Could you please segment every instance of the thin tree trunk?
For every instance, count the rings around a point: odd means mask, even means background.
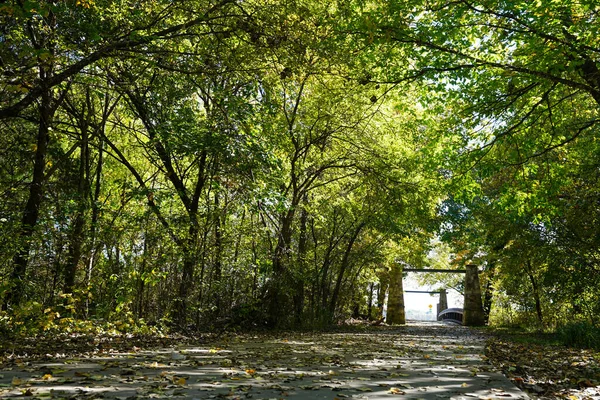
[[[390,278],[388,269],[378,274],[379,279],[379,283],[377,299],[378,314],[377,319],[383,319],[383,313],[385,304],[385,300],[386,296],[389,286],[389,282]]]
[[[307,236],[307,229],[308,213],[306,207],[309,199],[304,194],[303,201],[304,207],[302,208],[300,218],[300,229],[298,242],[297,259],[297,267],[298,269],[295,275],[294,286],[294,310],[295,326],[301,326],[304,306],[305,288],[305,284],[304,280],[306,269]]]
[[[77,270],[81,257],[84,239],[85,217],[85,213],[87,209],[87,199],[89,190],[88,177],[86,173],[88,162],[89,149],[88,144],[88,130],[89,120],[87,121],[81,121],[81,139],[79,172],[78,176],[77,189],[75,195],[77,203],[77,207],[71,234],[67,259],[64,272],[64,293],[72,293],[74,287]],[[88,117],[92,112],[91,108],[88,107]],[[90,104],[88,91],[88,106]]]
[[[372,281],[369,285],[369,297],[367,309],[367,318],[368,320],[372,320],[372,309],[373,301],[374,289],[375,285]]]
[[[147,266],[148,250],[148,234],[147,229],[144,235],[143,246],[142,261],[140,269],[138,278],[137,303],[137,307],[136,314],[138,319],[144,318],[144,296],[145,286],[144,275],[146,271]]]
[[[98,221],[100,213],[99,201],[101,189],[101,179],[102,175],[104,150],[103,151],[104,144],[103,135],[99,137],[98,156],[98,160],[96,168],[94,193],[92,198],[91,213],[92,211],[90,230],[90,249],[89,260],[86,262],[87,266],[86,273],[86,285],[89,286],[91,281],[92,273],[94,267],[96,254],[98,251],[96,244],[96,240],[98,224]]]
[[[341,288],[344,275],[349,266],[350,255],[355,242],[363,228],[364,228],[367,223],[361,222],[354,230],[346,248],[343,256],[342,261],[334,290],[329,307],[329,313],[331,318],[333,318],[337,304],[339,295]]]
[[[493,261],[488,269],[488,275],[487,280],[484,291],[483,302],[484,319],[486,326],[488,323],[493,301],[493,281],[495,273],[495,265]]]
[[[541,305],[539,289],[535,278],[533,275],[531,263],[529,260],[527,261],[528,271],[527,269],[528,276],[532,285],[533,293],[535,304],[537,317],[540,323],[543,324],[543,317]]]
[[[222,293],[223,288],[222,281],[222,236],[221,221],[220,198],[218,191],[215,191],[214,198],[215,209],[214,242],[215,255],[214,262],[214,285],[216,289],[215,294],[215,298],[216,314],[217,316],[222,313],[221,307]]]
[[[268,324],[272,327],[278,326],[289,307],[287,294],[283,289],[288,277],[288,263],[290,256],[290,247],[292,236],[292,224],[295,214],[295,205],[292,205],[281,219],[281,226],[278,237],[277,243],[272,260],[273,270],[273,276],[270,282],[267,295],[267,307],[269,319]]]
[[[22,215],[21,228],[19,235],[19,249],[13,258],[13,268],[10,278],[11,287],[6,292],[3,304],[3,310],[7,309],[9,305],[17,306],[21,303],[24,292],[24,282],[28,264],[34,230],[37,223],[42,202],[45,179],[45,169],[49,138],[49,131],[53,114],[51,91],[47,90],[43,94],[41,98],[39,122],[32,180],[29,189],[29,196]],[[40,68],[40,77],[42,81],[47,77],[45,68]]]

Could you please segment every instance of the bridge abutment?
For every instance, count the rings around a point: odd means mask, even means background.
[[[437,321],[442,320],[439,316],[440,313],[448,308],[447,293],[446,289],[441,289],[439,295],[439,300],[437,312]]]
[[[405,313],[404,297],[403,282],[403,268],[399,265],[392,265],[390,280],[391,281],[388,300],[388,306],[386,319],[386,323],[391,324],[405,324],[406,320]]]
[[[472,264],[466,266],[464,297],[463,314],[463,325],[468,326],[481,326],[485,325],[485,318],[482,303],[481,291],[477,266]]]

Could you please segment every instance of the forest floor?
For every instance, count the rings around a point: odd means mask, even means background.
[[[326,333],[229,334],[218,337],[190,338],[177,337],[161,338],[109,338],[69,337],[53,340],[26,341],[9,345],[0,343],[0,397],[87,399],[112,398],[271,399],[373,399],[400,398],[427,399],[527,399],[528,395],[517,388],[514,383],[531,392],[533,397],[579,399],[600,396],[599,392],[592,393],[595,376],[579,382],[553,380],[552,384],[535,374],[545,358],[529,357],[531,346],[508,342],[462,327],[431,323],[411,322],[407,326],[358,328]],[[544,378],[558,372],[544,365]],[[577,362],[591,362],[588,356],[577,351],[581,356]],[[513,381],[498,372],[497,368],[505,369]],[[560,361],[574,362],[564,354],[559,354]],[[583,378],[583,372],[577,369],[577,379]],[[561,372],[575,368],[570,365]]]

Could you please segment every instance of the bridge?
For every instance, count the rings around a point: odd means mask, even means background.
[[[405,324],[404,303],[404,293],[420,293],[439,294],[440,297],[437,306],[437,319],[459,322],[467,326],[480,326],[485,325],[485,320],[482,303],[481,292],[477,265],[472,264],[468,264],[465,269],[446,270],[440,269],[428,269],[404,268],[402,272],[431,273],[457,273],[465,275],[464,284],[464,308],[460,309],[456,308],[448,309],[447,294],[445,289],[437,291],[403,291],[402,284],[400,280],[400,298],[395,298],[396,302],[400,304],[401,312],[395,316],[394,320],[387,323]]]
[[[454,324],[458,324],[463,325],[463,308],[448,308],[438,313],[438,320],[441,321],[448,322]]]

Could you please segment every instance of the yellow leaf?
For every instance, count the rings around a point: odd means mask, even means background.
[[[17,386],[23,384],[23,380],[18,378],[19,377],[13,377],[12,382],[11,380],[11,384],[14,386]]]
[[[405,392],[396,387],[391,387],[389,391],[391,394],[398,395],[404,395],[405,393]]]
[[[50,374],[46,374],[42,376],[42,380],[46,381],[52,379],[52,375]]]
[[[469,386],[468,385],[467,383],[462,383],[461,387],[465,388]]]
[[[174,377],[173,379],[173,383],[181,386],[186,384],[186,379],[184,378],[178,378]]]
[[[254,369],[246,369],[245,372],[250,375],[254,375],[256,372],[256,370]]]

